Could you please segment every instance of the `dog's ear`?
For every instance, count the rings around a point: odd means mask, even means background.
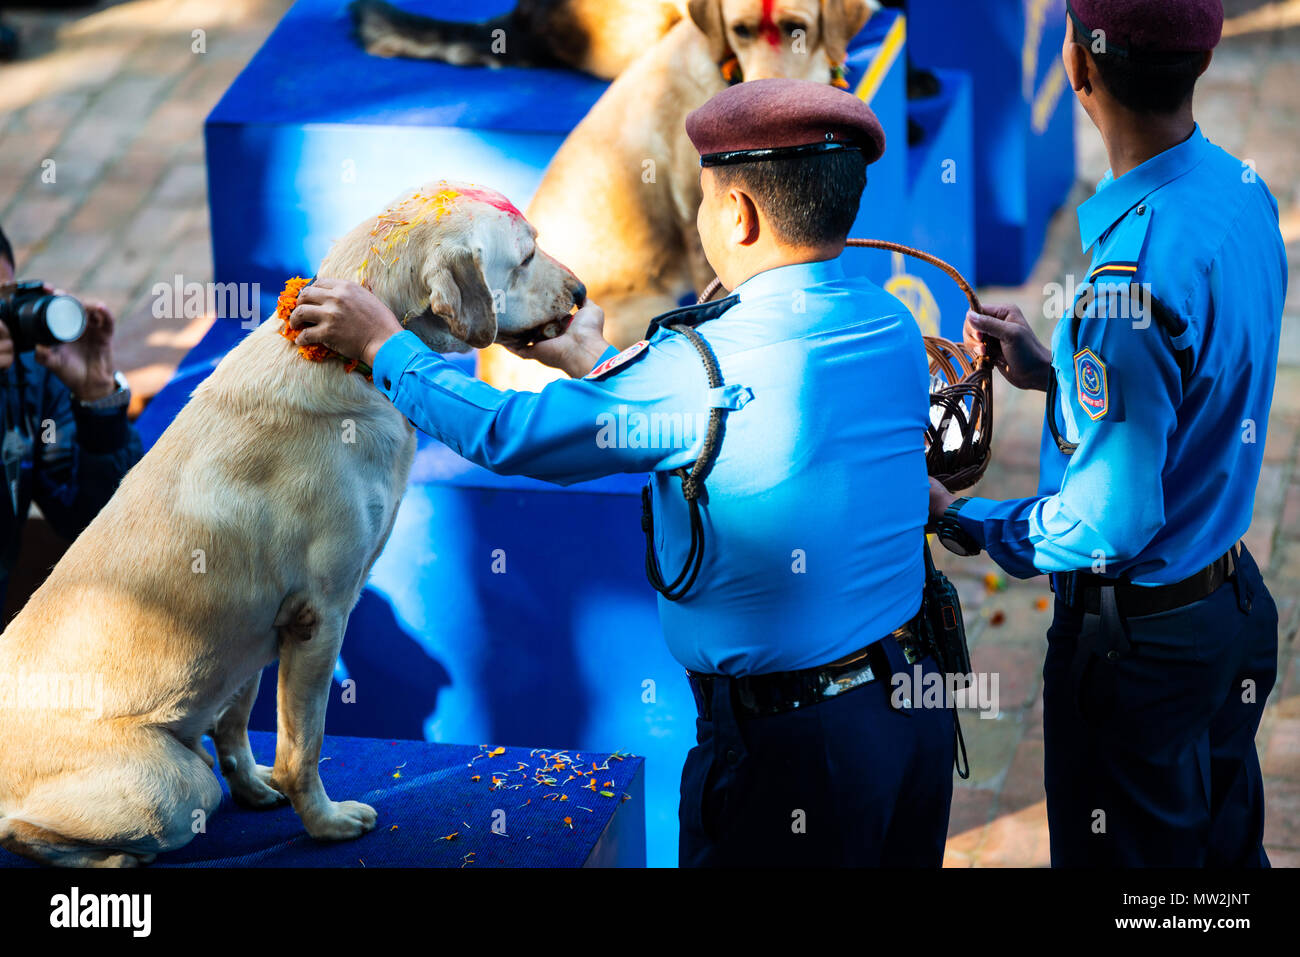
[[[708,40],[711,59],[721,64],[732,52],[727,41],[725,23],[723,19],[722,0],[689,0],[688,10],[692,20]]]
[[[876,0],[822,0],[822,42],[826,53],[834,64],[842,64],[847,56],[848,45],[875,12],[882,8]]]
[[[484,348],[494,343],[497,333],[497,324],[492,295],[488,288],[478,257],[464,245],[450,244],[438,247],[424,277],[430,293],[430,307],[433,314],[443,319],[454,336],[474,348]]]

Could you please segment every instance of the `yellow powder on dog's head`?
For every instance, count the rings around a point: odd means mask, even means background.
[[[409,241],[409,234],[413,228],[432,217],[435,222],[441,219],[450,212],[461,193],[451,187],[445,187],[427,195],[417,191],[397,206],[391,207],[378,217],[370,235],[377,241],[370,246],[370,254],[357,268],[357,281],[363,283],[367,274],[371,256],[375,257],[387,268],[389,264],[389,255],[396,244]]]

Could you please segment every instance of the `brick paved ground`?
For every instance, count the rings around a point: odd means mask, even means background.
[[[133,0],[73,14],[10,13],[31,40],[24,61],[0,69],[0,219],[15,244],[24,275],[45,277],[89,298],[103,298],[121,319],[119,353],[138,393],[154,393],[206,327],[206,321],[164,321],[151,316],[149,288],[179,273],[191,281],[211,278],[201,129],[204,117],[289,4],[288,0]],[[1267,777],[1269,851],[1276,865],[1300,866],[1300,600],[1300,324],[1300,136],[1300,1],[1227,0],[1230,36],[1221,47],[1198,100],[1198,115],[1209,137],[1242,158],[1252,159],[1279,199],[1293,270],[1275,405],[1249,541],[1281,609],[1283,639],[1280,676],[1257,741]],[[1042,782],[1041,665],[1049,613],[1036,607],[1049,593],[1044,583],[1012,583],[1005,591],[987,592],[982,580],[993,567],[978,560],[950,566],[965,599],[977,668],[999,676],[1002,715],[992,721],[969,716],[964,723],[974,774],[957,788],[947,859],[951,866],[1045,865],[1048,851]],[[1029,494],[1034,488],[1042,398],[1013,393],[999,384],[997,457],[981,491],[1001,497]],[[1034,278],[1020,289],[983,290],[984,301],[1017,301],[1029,316],[1042,317],[1043,286],[1085,270],[1073,215],[1059,215]],[[1107,166],[1098,139],[1080,114],[1080,181],[1073,201],[1082,199]],[[55,183],[41,182],[42,160],[55,160]],[[193,52],[195,29],[205,30],[206,52]],[[1052,322],[1039,318],[1039,333],[1047,337]]]

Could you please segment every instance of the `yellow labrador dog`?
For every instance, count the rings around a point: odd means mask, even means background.
[[[348,615],[391,530],[416,445],[412,428],[368,380],[337,361],[308,362],[272,317],[243,340],[206,380],[0,638],[0,845],[40,861],[72,866],[140,864],[191,840],[197,820],[217,808],[221,792],[200,736],[209,732],[232,795],[246,806],[268,807],[288,798],[309,834],[321,840],[353,839],[374,827],[377,813],[364,803],[330,800],[317,773],[326,705]],[[501,339],[525,342],[556,333],[584,293],[575,275],[536,247],[534,229],[502,196],[491,191],[443,181],[408,194],[337,242],[320,266],[319,276],[362,280],[434,350],[463,351]],[[255,764],[246,730],[262,668],[279,657],[278,736],[273,768]]]
[[[689,18],[679,23],[617,78],[569,136],[551,163],[527,211],[545,246],[586,280],[591,298],[606,310],[605,336],[621,349],[640,339],[653,316],[675,307],[683,294],[702,291],[715,276],[703,253],[694,223],[701,200],[698,156],[685,132],[685,116],[728,86],[723,70],[730,60],[735,79],[793,78],[829,83],[846,58],[849,43],[879,6],[876,0],[688,0]],[[481,357],[480,375],[500,387],[537,388],[558,373],[494,347]]]

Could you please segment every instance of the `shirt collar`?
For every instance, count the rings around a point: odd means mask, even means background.
[[[1109,171],[1099,184],[1095,195],[1080,205],[1078,215],[1083,252],[1087,252],[1102,236],[1135,206],[1157,189],[1186,174],[1203,160],[1210,146],[1197,124],[1192,134],[1186,141],[1156,156],[1117,179]]]
[[[773,268],[759,273],[742,283],[734,290],[734,294],[740,296],[741,301],[775,293],[783,293],[793,289],[804,288],[844,278],[846,274],[841,259],[837,258],[832,260],[792,264]]]

